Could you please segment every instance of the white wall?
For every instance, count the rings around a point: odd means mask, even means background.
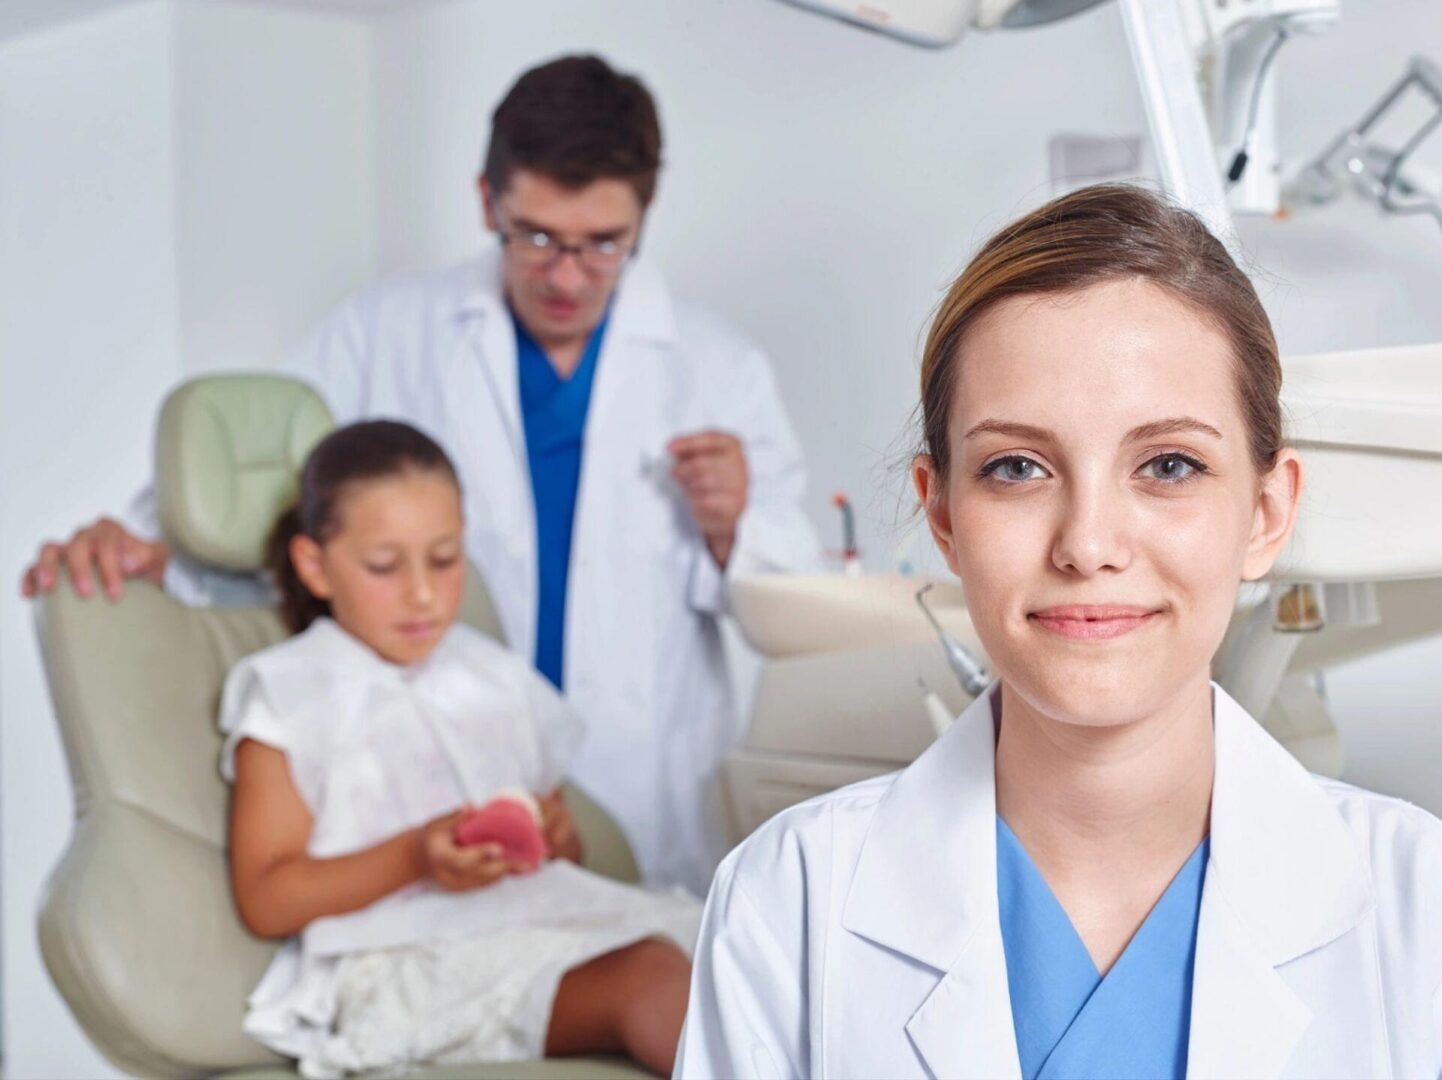
[[[14,587],[41,537],[64,535],[102,510],[118,511],[150,473],[150,433],[161,398],[182,375],[209,369],[268,366],[342,295],[375,275],[376,242],[372,23],[361,18],[203,1],[141,0],[78,20],[0,38],[0,398],[0,820],[5,1070],[10,1077],[99,1076],[108,1072],[73,1023],[44,971],[35,941],[35,913],[42,883],[69,838],[70,791],[34,643],[29,605],[17,600]]]
[[[376,173],[374,153],[373,33],[370,20],[209,0],[190,0],[175,7],[176,111],[180,326],[182,360],[187,372],[269,366],[342,296],[372,278],[376,270]]]
[[[69,787],[35,647],[29,605],[16,600],[15,585],[40,536],[58,535],[115,500],[148,470],[147,444],[135,435],[153,416],[160,396],[180,372],[176,296],[170,15],[166,3],[152,0],[63,27],[50,28],[0,45],[0,232],[0,569],[0,711],[4,747],[0,757],[0,823],[3,827],[3,991],[6,1073],[14,1077],[101,1076],[110,1072],[84,1040],[50,984],[36,946],[35,917],[41,886],[68,837],[72,810]]]

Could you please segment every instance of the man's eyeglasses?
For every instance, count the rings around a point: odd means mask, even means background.
[[[584,269],[598,276],[616,273],[634,251],[634,246],[615,239],[594,239],[575,244],[564,244],[545,231],[524,228],[498,229],[501,242],[518,262],[529,268],[550,269],[566,254],[573,254]]]

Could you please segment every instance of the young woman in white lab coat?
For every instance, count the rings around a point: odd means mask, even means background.
[[[1248,280],[1194,217],[1137,188],[1097,187],[1066,196],[998,232],[952,286],[931,327],[921,371],[925,439],[913,476],[936,541],[964,585],[971,615],[999,678],[913,766],[780,813],[723,863],[708,900],[676,1075],[796,1077],[1436,1077],[1442,1074],[1442,822],[1409,804],[1310,775],[1208,677],[1242,581],[1263,577],[1289,538],[1301,493],[1302,461],[1281,440],[1278,351],[1266,316]]]

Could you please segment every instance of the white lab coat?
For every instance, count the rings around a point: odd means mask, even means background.
[[[627,270],[615,295],[591,396],[577,501],[567,595],[564,690],[590,731],[571,776],[620,819],[649,883],[684,885],[703,896],[725,847],[716,810],[715,770],[740,736],[716,617],[725,609],[727,579],[750,571],[812,569],[820,563],[820,545],[800,506],[805,479],[802,457],[764,355],[737,334],[704,313],[673,302],[660,276],[640,261]],[[535,651],[537,574],[534,510],[519,401],[516,339],[501,287],[499,253],[494,251],[452,269],[383,283],[346,301],[292,361],[291,371],[315,383],[340,423],[387,416],[411,422],[435,437],[455,460],[463,486],[467,549],[492,594],[509,645],[529,659]],[[725,576],[718,570],[670,473],[664,446],[672,436],[708,428],[724,429],[742,438],[750,472],[749,502]],[[192,567],[178,561],[166,584],[182,595],[205,594]]]
[[[1019,1069],[997,901],[993,724],[988,693],[908,769],[815,799],[774,818],[723,862],[708,900],[676,1075],[682,1077],[1018,1077]],[[1196,945],[1188,1065],[1191,1077],[1439,1077],[1442,1060],[1442,823],[1417,807],[1309,774],[1219,688],[1214,688],[1216,756],[1210,846]]]

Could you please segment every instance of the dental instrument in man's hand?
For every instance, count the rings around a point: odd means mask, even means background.
[[[975,698],[985,691],[992,679],[990,674],[955,637],[943,628],[925,601],[925,594],[933,588],[933,583],[926,583],[915,595],[918,604],[937,634],[949,665],[958,679],[961,686],[968,695]]]

